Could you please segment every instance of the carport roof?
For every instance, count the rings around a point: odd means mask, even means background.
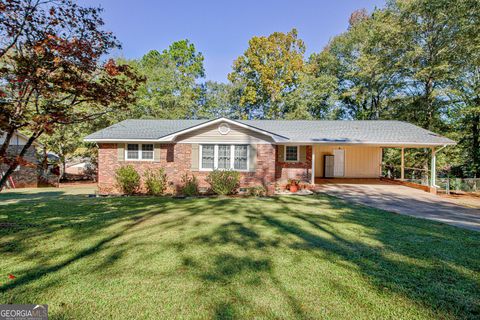
[[[365,121],[341,120],[330,121],[325,120],[234,120],[223,118],[211,120],[157,120],[135,119],[126,120],[94,133],[86,137],[86,141],[100,142],[105,141],[143,141],[174,142],[178,135],[198,129],[206,126],[224,122],[246,128],[269,136],[277,143],[334,144],[369,144],[389,146],[405,145],[416,146],[431,146],[456,144],[453,140],[406,122],[398,121],[370,120]]]

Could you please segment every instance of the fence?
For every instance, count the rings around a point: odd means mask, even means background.
[[[467,178],[445,177],[444,178],[440,172],[436,179],[436,184],[440,190],[444,190],[448,194],[451,192],[480,192],[480,178]],[[410,182],[426,186],[429,186],[429,178],[430,172],[428,169],[418,168],[411,168],[405,167],[404,173],[404,181]],[[395,165],[383,164],[382,167],[382,176],[392,179],[400,180],[401,175],[400,166]]]
[[[466,192],[470,192],[474,193],[476,192],[480,192],[480,178],[437,178],[437,184],[441,189],[445,190],[448,195],[451,192],[460,192],[458,191]]]

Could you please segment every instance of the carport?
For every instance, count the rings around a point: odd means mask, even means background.
[[[405,167],[405,153],[412,149],[419,149],[430,150],[430,164],[428,170],[428,184],[432,192],[436,193],[436,154],[447,146],[456,144],[452,140],[408,123],[396,121],[384,122],[364,122],[360,121],[354,123],[335,128],[329,133],[321,132],[328,137],[316,140],[311,144],[312,150],[311,184],[315,184],[322,179],[366,179],[378,178],[382,177],[383,155],[383,150],[392,148],[400,150],[401,154],[400,174],[399,181],[405,181],[405,169],[418,169]]]

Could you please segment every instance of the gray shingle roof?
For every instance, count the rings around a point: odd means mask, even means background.
[[[318,121],[300,120],[234,120],[247,125],[265,131],[288,138],[287,142],[324,143],[367,143],[388,145],[397,144],[437,145],[454,144],[455,142],[449,139],[409,123],[398,121],[350,121],[344,120],[330,121],[322,120]],[[92,141],[113,139],[112,140],[124,139],[129,140],[155,140],[180,131],[211,121],[212,120],[126,120],[87,136],[86,139]]]

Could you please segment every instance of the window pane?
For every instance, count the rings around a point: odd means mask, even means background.
[[[239,170],[247,170],[248,152],[247,150],[248,146],[244,145],[237,145],[235,146],[234,165],[234,169]]]
[[[202,145],[202,168],[214,169],[214,145]]]
[[[139,148],[138,144],[128,144],[127,147],[127,159],[138,159],[139,157]]]
[[[286,160],[289,161],[298,161],[297,156],[297,151],[298,147],[296,146],[286,146],[286,151],[285,149],[286,155]]]
[[[143,144],[142,147],[142,159],[153,159],[153,144]]]
[[[153,151],[153,144],[143,144],[142,147],[142,151]]]
[[[231,149],[230,145],[219,145],[218,148],[218,169],[230,169]]]

